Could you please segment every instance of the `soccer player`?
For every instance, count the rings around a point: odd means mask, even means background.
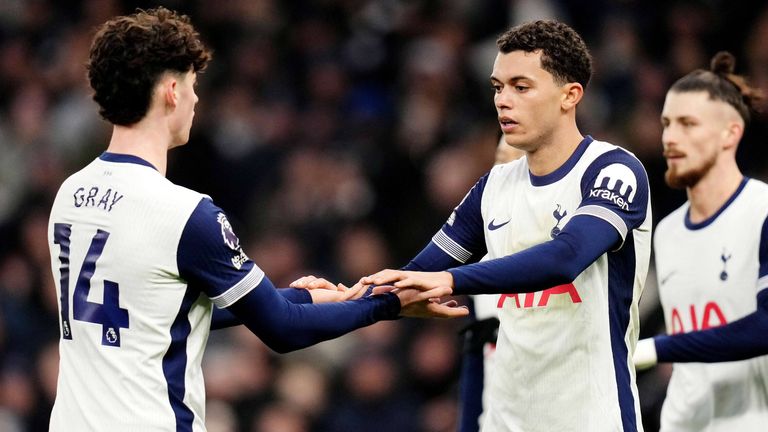
[[[768,426],[768,357],[750,358],[768,353],[768,227],[768,184],[743,176],[736,162],[736,151],[750,116],[750,107],[759,93],[747,85],[744,78],[734,74],[735,57],[724,51],[712,58],[710,70],[696,70],[678,80],[668,91],[662,113],[664,155],[667,160],[666,182],[671,187],[686,190],[689,201],[659,222],[655,236],[655,258],[660,297],[668,335],[640,341],[634,358],[639,369],[659,362],[675,362],[661,414],[661,431],[765,431]]]
[[[261,270],[244,253],[225,215],[207,196],[176,185],[165,179],[168,149],[187,143],[198,97],[195,92],[196,77],[211,57],[187,17],[161,8],[112,19],[100,27],[92,43],[87,74],[102,116],[114,126],[108,150],[62,184],[51,210],[48,235],[60,309],[60,368],[57,393],[50,421],[50,431],[204,431],[205,394],[200,362],[210,329],[213,306],[224,309],[278,352],[295,350],[381,320],[405,316],[431,316],[448,317],[466,315],[466,311],[427,301],[449,293],[449,288],[423,293],[416,290],[403,290],[388,296],[372,296],[353,301],[313,304],[307,290],[277,290]]]
[[[576,109],[591,76],[591,59],[583,40],[573,29],[557,21],[537,21],[516,26],[500,36],[491,79],[499,123],[507,144],[524,151],[525,158],[495,167],[477,182],[423,251],[408,266],[419,271],[385,270],[360,280],[364,284],[393,284],[397,289],[452,287],[455,294],[502,294],[497,304],[500,322],[493,379],[487,391],[489,404],[483,418],[483,431],[634,431],[642,429],[632,356],[638,333],[637,303],[647,274],[650,253],[651,223],[648,180],[643,166],[633,155],[619,147],[581,134],[576,123]],[[392,289],[380,286],[374,292]]]

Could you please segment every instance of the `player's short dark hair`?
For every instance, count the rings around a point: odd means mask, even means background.
[[[103,24],[98,30],[92,42],[87,68],[90,85],[94,91],[93,99],[98,103],[100,115],[111,123],[119,125],[131,125],[141,120],[147,114],[153,89],[161,75],[166,72],[185,73],[191,71],[203,71],[210,60],[211,54],[201,41],[198,33],[191,24],[188,16],[179,14],[162,7],[154,9],[140,10],[131,15],[117,17]]]
[[[719,51],[711,60],[709,70],[698,69],[677,80],[669,90],[680,93],[689,92],[706,91],[712,100],[725,102],[733,107],[746,123],[750,120],[750,111],[755,109],[757,103],[763,96],[760,90],[750,87],[744,77],[734,73],[735,67],[735,57],[727,51]]]
[[[501,35],[497,40],[497,45],[500,52],[505,54],[515,51],[521,51],[528,52],[541,51],[541,67],[552,75],[558,84],[577,82],[586,88],[592,74],[592,59],[584,41],[578,33],[569,26],[561,22],[550,20],[538,20],[513,27]]]

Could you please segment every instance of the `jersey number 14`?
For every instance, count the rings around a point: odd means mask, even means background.
[[[119,307],[119,285],[115,282],[104,279],[103,303],[88,302],[88,297],[91,287],[91,280],[96,268],[96,263],[102,253],[110,233],[102,230],[98,230],[92,239],[77,279],[72,300],[72,316],[74,320],[100,324],[102,328],[102,345],[120,347],[120,328],[129,328],[129,316],[127,310]],[[68,224],[56,223],[54,227],[54,242],[60,246],[59,260],[60,264],[60,304],[62,327],[62,338],[68,340],[73,338],[69,312],[70,262],[70,250],[72,226]]]

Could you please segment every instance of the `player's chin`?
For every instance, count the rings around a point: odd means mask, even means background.
[[[175,138],[172,142],[171,146],[168,148],[174,148],[186,145],[188,143],[190,134],[188,132],[184,134],[181,134]]]
[[[528,134],[521,130],[516,130],[515,132],[507,133],[502,134],[507,145],[514,147],[516,149],[524,151],[531,148],[531,142],[530,144],[529,134]]]
[[[669,167],[664,176],[666,184],[671,188],[681,190],[691,186],[695,185],[699,178],[694,172],[686,172],[674,167]]]

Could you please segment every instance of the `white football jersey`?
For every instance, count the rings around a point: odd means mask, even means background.
[[[688,202],[663,219],[658,225],[655,236],[655,258],[660,296],[668,334],[691,332],[729,323],[756,311],[756,293],[768,286],[768,277],[759,277],[759,250],[764,222],[768,216],[768,184],[752,179],[746,179],[733,196],[712,218],[697,224],[690,223]],[[662,431],[729,431],[747,432],[768,430],[768,357],[764,356],[749,360],[711,364],[697,363],[675,363],[661,415]]]
[[[485,343],[483,349],[483,384],[482,401],[483,411],[478,420],[481,425],[486,411],[490,403],[488,390],[495,378],[494,373],[496,365],[496,343]],[[474,311],[475,315],[478,320],[482,320],[492,318],[498,318],[498,304],[501,296],[497,294],[472,295]]]
[[[615,250],[603,254],[571,283],[528,294],[502,295],[496,300],[500,323],[493,377],[483,398],[490,403],[484,412],[483,431],[588,431],[592,432],[642,430],[632,355],[638,336],[638,301],[646,278],[651,248],[651,215],[647,177],[641,163],[630,153],[618,147],[586,137],[566,163],[548,176],[535,176],[529,172],[526,158],[496,166],[468,195],[433,241],[463,263],[472,256],[472,250],[483,250],[476,244],[485,243],[489,259],[504,257],[550,240],[574,217],[597,217],[613,225],[624,242]],[[482,239],[472,237],[478,229]]]
[[[50,422],[50,431],[204,431],[205,394],[201,362],[209,332],[213,304],[227,307],[258,284],[264,274],[244,254],[225,216],[203,195],[173,184],[145,161],[133,156],[106,153],[67,179],[60,188],[51,211],[48,236],[61,317],[60,366],[57,394]],[[196,251],[184,246],[185,232],[210,229],[214,247]],[[211,261],[210,269],[197,268],[185,278],[184,267],[190,267],[190,257]],[[211,276],[198,276],[209,269]]]

